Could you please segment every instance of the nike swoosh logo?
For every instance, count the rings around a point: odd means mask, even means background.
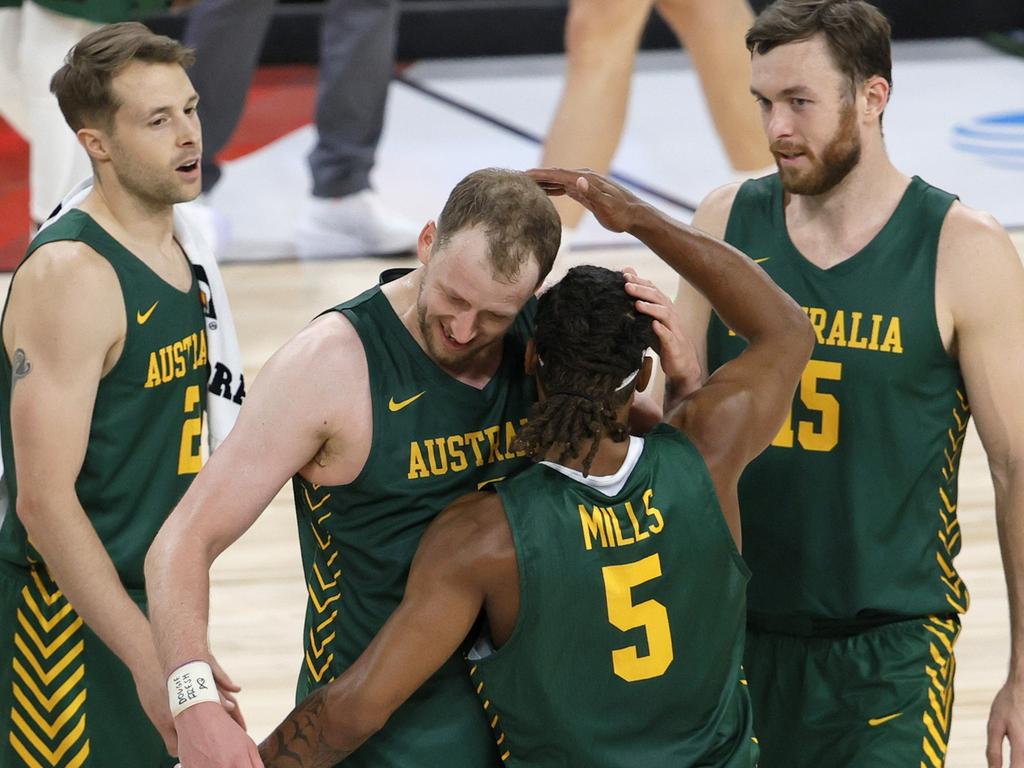
[[[390,399],[388,407],[391,412],[398,412],[418,399],[426,393],[423,391],[407,399],[397,403],[393,397]]]
[[[890,721],[900,717],[904,713],[900,712],[887,716],[868,720],[869,726],[876,727]]]
[[[157,306],[160,301],[157,301],[144,313],[137,311],[137,323],[141,325],[145,324],[148,320]]]
[[[760,264],[770,260],[771,257],[764,257],[766,258],[754,259],[755,264]]]

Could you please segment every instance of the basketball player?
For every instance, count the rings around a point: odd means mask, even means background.
[[[1007,235],[988,214],[970,209],[953,196],[893,167],[883,142],[882,117],[891,93],[890,28],[879,10],[860,0],[778,0],[759,16],[746,37],[752,56],[752,85],[779,173],[712,192],[696,213],[695,224],[751,255],[806,311],[818,337],[813,357],[805,370],[789,417],[767,451],[750,465],[738,485],[751,571],[746,662],[764,768],[942,766],[949,734],[955,664],[953,647],[969,595],[952,562],[960,547],[957,507],[957,469],[968,420],[973,412],[995,481],[996,511],[1011,603],[1013,654],[1008,681],[994,702],[989,727],[989,764],[999,766],[1003,737],[1010,738],[1015,766],[1024,762],[1024,695],[1020,653],[1024,639],[1024,525],[1024,473],[1024,409],[1017,388],[1024,374],[1024,271]],[[678,308],[709,372],[737,357],[745,345],[700,297],[681,281]]]
[[[527,347],[527,369],[536,374],[540,397],[518,442],[537,464],[486,492],[464,496],[429,527],[416,556],[402,603],[361,658],[341,677],[303,702],[260,748],[269,768],[326,766],[349,755],[462,644],[483,610],[487,631],[472,653],[470,672],[506,766],[756,766],[757,751],[741,666],[747,570],[739,555],[740,533],[735,483],[744,465],[767,445],[785,412],[814,340],[802,311],[743,255],[706,236],[695,238],[683,227],[595,174],[545,170],[532,173],[553,192],[568,192],[608,228],[633,234],[697,287],[750,343],[743,355],[722,369],[644,438],[630,437],[625,422],[633,395],[647,385],[652,365],[644,352],[657,341],[651,317],[636,310],[652,290],[641,280],[598,267],[577,267],[540,297],[535,338]]]
[[[64,115],[90,157],[94,173],[93,192],[36,236],[14,277],[2,321],[3,354],[0,358],[0,422],[7,500],[0,517],[0,766],[156,766],[173,764],[174,734],[160,668],[145,612],[143,558],[157,530],[197,472],[208,372],[204,314],[198,282],[172,231],[172,206],[199,194],[200,131],[195,95],[185,71],[192,55],[173,40],[153,34],[137,23],[101,27],[75,46],[51,83]]]

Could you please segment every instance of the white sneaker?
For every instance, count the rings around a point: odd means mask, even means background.
[[[412,221],[387,209],[376,193],[367,189],[339,198],[311,198],[304,216],[296,226],[295,235],[296,254],[302,259],[402,255],[415,251],[421,228]]]

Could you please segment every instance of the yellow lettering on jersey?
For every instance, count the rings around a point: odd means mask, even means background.
[[[428,439],[424,441],[430,469],[432,475],[443,475],[448,473],[448,466],[447,455],[445,449],[446,442],[444,438]],[[437,449],[437,458],[435,461],[435,445]]]
[[[901,321],[899,316],[888,317],[878,314],[871,314],[871,330],[869,336],[862,328],[865,316],[863,312],[843,309],[830,310],[818,307],[803,307],[815,332],[818,344],[894,354],[902,354]],[[883,326],[887,328],[882,344],[878,343]]]
[[[465,471],[471,467],[479,468],[515,457],[525,456],[525,451],[513,451],[512,445],[518,435],[512,421],[506,421],[500,424],[489,426],[484,429],[457,435],[440,436],[410,441],[409,446],[409,467],[407,478],[411,480]],[[521,419],[520,426],[526,423],[526,419]]]
[[[160,369],[158,360],[158,356],[156,352],[150,352],[147,380],[143,388],[151,388],[162,384],[161,380]]]
[[[468,460],[464,449],[465,443],[465,437],[461,435],[452,435],[447,438],[447,448],[449,456],[451,460],[450,471],[455,472],[460,472],[464,470],[468,467]]]
[[[646,515],[654,517],[656,521],[654,525],[649,526],[648,530],[653,534],[658,534],[664,529],[664,520],[660,511],[651,504],[651,500],[653,497],[653,490],[648,488],[643,495],[643,502]]]
[[[408,479],[425,478],[430,476],[418,442],[413,441],[410,445],[410,462],[408,475]]]
[[[885,338],[880,348],[881,352],[891,352],[895,354],[903,354],[903,349],[901,339],[900,317],[899,316],[890,318],[890,323],[886,332]]]
[[[825,344],[824,334],[824,330],[827,320],[827,313],[824,309],[815,307],[804,308],[816,334],[818,344]]]
[[[482,431],[476,431],[474,432],[466,433],[465,438],[466,442],[470,444],[474,454],[476,467],[481,467],[485,465],[483,455],[480,449],[480,443],[484,441],[485,437]]]
[[[488,463],[504,460],[505,456],[500,451],[497,438],[501,427],[498,425],[486,427],[484,431],[490,446],[490,450],[489,454]]]
[[[879,337],[883,316],[878,314],[872,314],[872,324],[871,339],[868,346],[868,350],[875,351],[879,351]]]
[[[649,537],[650,535],[646,530],[641,532],[640,526],[632,505],[629,501],[625,503],[625,508],[633,529],[635,538],[637,542],[641,541]]]
[[[594,507],[592,512],[588,513],[585,506],[581,504],[578,506],[583,532],[584,543],[587,550],[591,550],[593,546],[593,542],[599,538],[602,547],[608,547],[608,542],[607,535],[605,529],[603,511],[601,507]]]
[[[150,352],[148,361],[146,382],[143,388],[153,388],[185,377],[190,370],[195,370],[206,365],[207,359],[205,331],[192,334],[172,343]]]
[[[828,337],[825,345],[847,347],[847,342],[845,330],[845,314],[843,310],[837,310],[834,315],[831,329]]]
[[[612,522],[615,535],[616,546],[622,546],[635,543],[635,539],[631,537],[627,538],[623,536],[618,516],[615,513],[614,508],[609,507],[608,512]]]
[[[664,529],[664,520],[660,511],[651,504],[653,490],[649,489],[643,495],[643,502],[646,514],[642,521],[638,519],[632,502],[625,502],[620,510],[613,506],[606,507],[594,506],[589,512],[584,504],[578,505],[582,528],[584,547],[589,550],[599,543],[602,548],[615,548],[634,544],[659,533]],[[626,517],[632,529],[632,536],[628,535],[630,528],[625,528],[627,534],[623,533]],[[641,522],[646,526],[641,528]]]
[[[867,349],[868,339],[865,337],[858,337],[861,321],[863,316],[862,312],[852,311],[851,316],[852,323],[848,343],[849,348],[863,349]]]
[[[196,360],[194,364],[194,368],[198,368],[206,365],[208,360],[207,355],[207,345],[205,331],[199,334],[199,351],[196,357]]]
[[[186,373],[185,348],[183,341],[177,341],[172,346],[172,351],[174,362],[174,377],[177,378],[183,377]]]

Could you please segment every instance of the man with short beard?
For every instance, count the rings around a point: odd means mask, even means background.
[[[193,61],[189,50],[135,22],[101,27],[75,44],[50,84],[65,117],[94,168],[91,188],[67,198],[68,206],[36,235],[14,276],[2,322],[3,353],[0,357],[0,425],[6,498],[0,502],[0,766],[134,766],[152,768],[172,765],[175,735],[162,674],[146,615],[143,570],[144,556],[159,527],[201,467],[200,445],[210,370],[207,331],[210,295],[203,296],[202,273],[189,262],[201,254],[185,218],[175,217],[174,204],[194,199],[200,192],[201,137],[196,94],[184,69]],[[224,312],[218,325],[209,332],[224,333]]]
[[[1009,739],[1016,764],[1024,755],[1024,606],[1024,474],[1024,408],[1015,385],[1024,375],[1024,270],[1007,235],[990,216],[893,167],[884,145],[881,119],[892,90],[889,23],[877,9],[862,0],[778,0],[760,15],[746,36],[752,56],[752,93],[759,103],[778,174],[716,190],[700,205],[693,222],[749,254],[804,307],[817,335],[817,347],[802,377],[791,411],[771,446],[745,472],[739,486],[747,559],[751,567],[746,662],[764,768],[942,766],[949,736],[955,662],[952,650],[969,596],[952,563],[961,546],[957,518],[957,469],[968,420],[973,412],[995,480],[996,512],[1010,597],[1013,649],[1009,679],[994,701],[989,724],[989,764],[999,766],[1003,739]],[[683,282],[676,303],[707,373],[737,356],[744,345]]]

